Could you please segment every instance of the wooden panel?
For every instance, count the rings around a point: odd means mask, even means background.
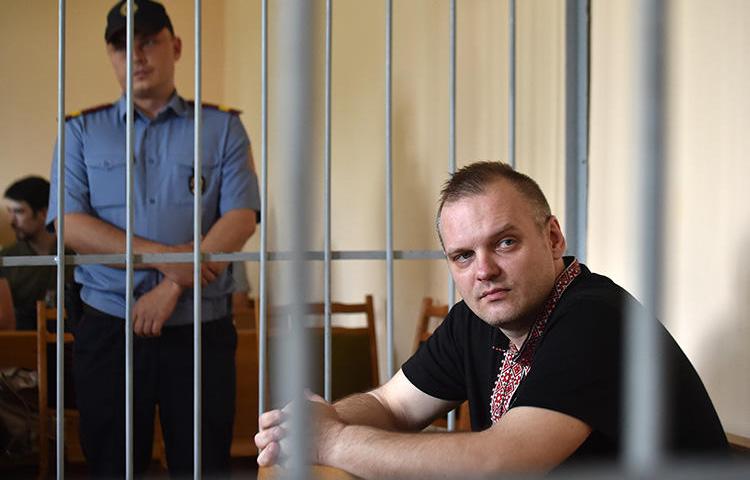
[[[355,480],[360,478],[340,469],[328,466],[316,465],[311,465],[309,478],[317,480]],[[288,473],[277,466],[273,467],[260,467],[258,473],[258,480],[272,480],[288,478]]]
[[[32,331],[0,331],[0,367],[19,367],[37,370],[37,358],[36,353],[37,349],[36,342],[36,332]]]
[[[728,433],[727,432],[726,436],[732,450],[737,453],[750,456],[750,438]]]
[[[254,436],[257,432],[258,404],[258,362],[257,339],[255,331],[247,329],[237,329],[237,335],[238,339],[236,355],[236,397],[234,429],[231,453],[232,457],[243,456],[253,456],[258,453],[254,443]]]

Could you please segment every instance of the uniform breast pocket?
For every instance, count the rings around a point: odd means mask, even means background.
[[[124,154],[120,156],[114,155],[93,155],[86,159],[88,170],[89,187],[91,204],[94,208],[103,207],[125,206],[126,178],[126,166]]]
[[[170,203],[178,205],[192,204],[194,200],[194,193],[199,187],[202,192],[204,205],[213,202],[213,198],[218,195],[218,189],[220,170],[217,163],[213,161],[204,159],[202,162],[202,166],[200,178],[196,178],[192,161],[188,162],[177,162],[173,168],[170,180],[169,199]]]

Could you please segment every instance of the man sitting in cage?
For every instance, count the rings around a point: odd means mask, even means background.
[[[16,181],[6,189],[4,196],[8,216],[17,240],[14,244],[0,250],[0,256],[27,256],[50,255],[56,253],[56,236],[46,229],[45,220],[47,215],[50,184],[46,179],[36,176],[28,176]],[[50,300],[56,289],[56,266],[28,266],[8,267],[2,266],[0,270],[0,329],[36,330],[37,317],[36,302],[40,300]]]
[[[564,256],[567,241],[539,186],[529,177],[502,163],[483,162],[470,165],[455,173],[442,189],[437,217],[437,231],[457,289],[463,299],[455,305],[434,333],[386,384],[366,393],[351,396],[330,405],[318,397],[310,396],[313,423],[309,440],[312,462],[341,468],[364,478],[408,478],[455,477],[513,471],[547,471],[560,466],[618,459],[623,436],[622,373],[622,331],[628,305],[637,301],[609,278],[593,273],[575,258]],[[668,332],[660,324],[659,333],[667,369],[666,447],[670,453],[696,455],[726,454],[727,441],[715,409],[697,373]],[[289,456],[292,407],[265,413],[259,419],[260,432],[255,437],[261,467],[277,464]],[[473,432],[421,433],[427,425],[468,399]]]
[[[163,5],[149,0],[133,1],[134,21],[132,80],[134,157],[133,162],[133,252],[158,254],[193,252],[194,194],[202,192],[202,251],[209,252],[237,252],[255,231],[260,203],[249,140],[237,111],[204,104],[202,108],[202,170],[194,175],[194,104],[176,93],[175,68],[183,46]],[[133,280],[133,443],[133,472],[142,476],[151,460],[155,412],[157,405],[170,475],[190,476],[194,466],[193,443],[193,264],[164,262],[163,256],[153,263],[136,265]],[[83,314],[75,330],[74,367],[82,446],[92,476],[120,478],[126,471],[125,380],[125,336],[126,300],[130,293],[123,265],[89,264],[76,266],[75,277],[82,285]],[[126,168],[127,98],[125,94],[117,101],[70,115],[65,124],[65,243],[81,254],[124,253],[126,245]],[[203,262],[201,299],[202,381],[202,470],[211,475],[228,475],[235,399],[235,355],[237,336],[231,313],[232,278],[226,263]],[[123,93],[127,83],[126,2],[120,1],[109,10],[104,35],[107,53]],[[58,222],[55,197],[58,158],[53,159],[49,222]]]

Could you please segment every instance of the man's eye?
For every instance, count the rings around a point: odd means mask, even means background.
[[[499,242],[498,243],[498,248],[503,249],[508,249],[515,245],[516,241],[513,239],[507,238],[509,239],[504,239]]]
[[[463,253],[457,254],[453,256],[453,261],[456,263],[464,263],[469,260],[472,256],[472,252],[465,252]]]

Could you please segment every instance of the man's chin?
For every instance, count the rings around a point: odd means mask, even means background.
[[[506,325],[514,323],[516,319],[515,316],[506,311],[500,311],[493,309],[483,309],[478,316],[487,323],[492,326],[501,328]]]
[[[499,309],[486,309],[478,315],[484,322],[491,326],[502,329],[509,329],[514,330],[522,327],[529,322],[523,320],[525,316],[519,314],[519,312],[505,308]]]

